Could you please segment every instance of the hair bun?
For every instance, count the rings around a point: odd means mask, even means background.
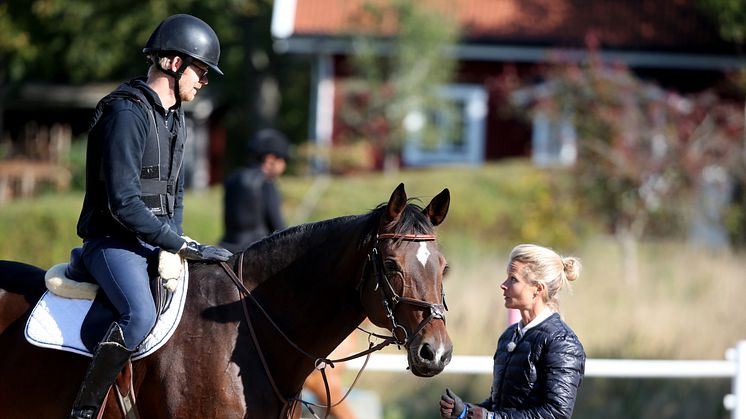
[[[579,259],[574,257],[563,257],[562,260],[565,274],[569,282],[578,279],[582,267],[581,263]]]

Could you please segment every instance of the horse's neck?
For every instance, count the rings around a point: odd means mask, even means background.
[[[243,278],[247,286],[256,285],[279,276],[285,276],[294,271],[298,271],[308,276],[315,276],[334,273],[342,263],[355,268],[356,260],[365,257],[371,245],[375,232],[371,230],[376,223],[375,213],[365,215],[341,217],[334,219],[292,227],[268,237],[254,244],[244,252],[243,267],[252,274]]]
[[[369,249],[372,245],[375,221],[372,215],[348,217],[297,227],[271,237],[248,249],[244,257],[244,280],[250,288],[255,285],[257,297],[266,303],[268,310],[282,317],[277,320],[283,323],[287,334],[294,337],[297,344],[309,352],[323,356],[335,348],[365,318],[357,290]]]

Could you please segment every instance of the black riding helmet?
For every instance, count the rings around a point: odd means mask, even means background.
[[[258,131],[248,144],[247,149],[249,156],[257,161],[261,161],[264,156],[271,154],[286,160],[289,158],[289,143],[286,137],[279,131],[272,129],[263,129]]]
[[[143,51],[147,55],[154,55],[159,57],[171,54],[179,55],[187,61],[184,69],[195,59],[206,64],[218,74],[224,75],[218,66],[220,51],[219,39],[214,31],[207,23],[196,17],[186,14],[175,14],[162,21],[149,38]],[[180,69],[178,77],[184,72]]]

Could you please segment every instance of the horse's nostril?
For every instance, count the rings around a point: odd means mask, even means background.
[[[452,354],[452,351],[450,350],[448,351],[442,355],[440,361],[445,364],[447,364],[450,362]]]
[[[433,361],[435,358],[435,353],[429,343],[426,343],[421,346],[419,353],[420,357],[425,360],[429,361]]]

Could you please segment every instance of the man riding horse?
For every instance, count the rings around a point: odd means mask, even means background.
[[[208,84],[208,69],[223,75],[218,66],[220,47],[218,37],[210,26],[194,16],[181,14],[167,17],[153,32],[143,51],[151,62],[147,76],[130,80],[102,99],[97,106],[88,139],[86,170],[86,192],[77,228],[78,234],[83,240],[81,263],[94,277],[116,311],[116,318],[96,348],[70,414],[70,418],[92,418],[96,416],[110,386],[132,354],[148,335],[156,322],[156,311],[149,286],[148,263],[157,257],[160,248],[188,259],[206,261],[226,261],[232,254],[223,248],[200,244],[183,236],[182,225],[184,182],[183,157],[186,138],[186,128],[182,103],[192,101],[200,89]]]

